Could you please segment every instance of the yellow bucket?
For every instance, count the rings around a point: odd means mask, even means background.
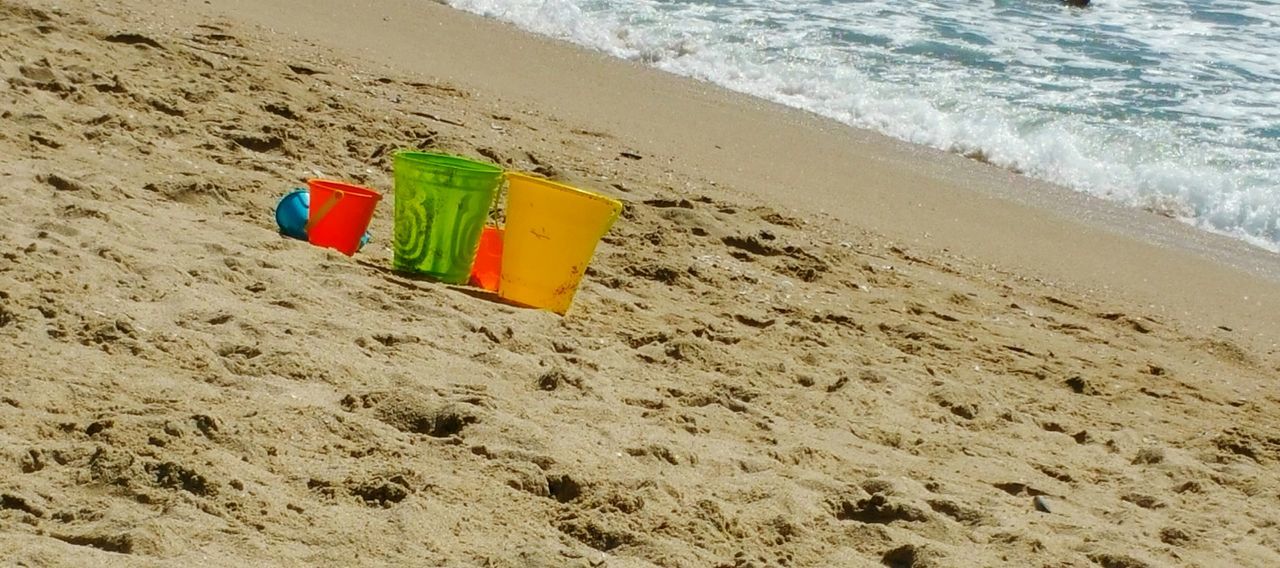
[[[552,311],[562,315],[568,311],[579,284],[599,242],[621,213],[623,205],[617,200],[543,179],[519,173],[507,173],[508,188],[505,233],[498,296],[519,304]]]

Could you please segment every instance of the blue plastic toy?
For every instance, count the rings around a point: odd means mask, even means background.
[[[281,199],[276,206],[275,215],[280,234],[303,241],[308,239],[306,228],[308,219],[310,200],[309,190],[303,188],[296,188]],[[361,248],[371,240],[371,234],[367,231],[363,236],[360,243]]]

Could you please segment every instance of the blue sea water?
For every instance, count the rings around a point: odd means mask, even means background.
[[[1280,252],[1280,2],[1273,0],[1095,0],[1088,9],[1069,8],[1054,0],[894,0],[447,0],[454,7],[510,22],[520,27],[802,109],[912,142],[971,155],[1082,191],[1178,217],[1207,230],[1228,234]]]

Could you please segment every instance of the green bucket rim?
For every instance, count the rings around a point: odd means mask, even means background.
[[[504,173],[503,168],[495,164],[454,155],[419,151],[415,150],[404,150],[394,153],[394,159],[419,164],[441,165],[469,173],[499,175]]]

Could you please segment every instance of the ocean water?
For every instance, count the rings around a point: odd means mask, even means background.
[[[454,7],[512,23],[519,27],[819,114],[905,140],[969,155],[1082,191],[1180,218],[1204,229],[1231,235],[1280,253],[1280,0],[1095,0],[1088,9],[1067,8],[1054,0],[897,0],[447,0]]]

